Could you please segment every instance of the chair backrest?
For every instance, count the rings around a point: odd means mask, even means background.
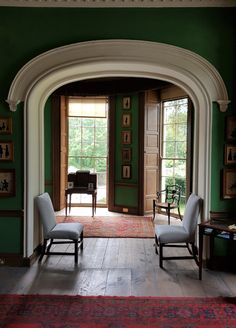
[[[165,202],[174,203],[177,205],[179,205],[179,203],[181,195],[181,190],[182,190],[181,186],[177,185],[167,185],[166,188],[165,198]]]
[[[38,209],[41,221],[43,226],[44,238],[47,238],[47,234],[55,227],[56,223],[56,219],[55,214],[51,200],[51,199],[48,193],[45,192],[45,193],[35,197],[35,202]]]
[[[194,240],[196,228],[197,228],[198,221],[198,217],[200,213],[201,203],[201,198],[198,196],[194,194],[191,194],[188,199],[185,210],[182,222],[185,229],[188,233],[190,237]]]

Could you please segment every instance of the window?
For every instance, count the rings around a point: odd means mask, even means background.
[[[107,98],[101,97],[84,97],[82,98],[70,98],[68,106],[69,110],[68,117],[69,150],[68,163],[68,172],[74,172],[77,170],[90,170],[91,173],[97,173],[97,203],[106,205],[107,165],[107,122],[108,102]],[[91,197],[84,194],[80,195],[76,194],[72,196],[72,203],[91,203]]]
[[[162,127],[161,150],[161,189],[165,189],[166,185],[173,184],[179,184],[182,188],[182,194],[180,206],[182,214],[185,204],[186,193],[187,165],[187,139],[188,117],[188,98],[178,99],[179,100],[164,101],[162,108]]]

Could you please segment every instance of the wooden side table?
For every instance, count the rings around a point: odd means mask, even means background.
[[[232,220],[220,221],[210,220],[199,224],[199,278],[201,281],[202,277],[202,264],[203,242],[203,237],[208,235],[211,239],[211,241],[210,245],[213,245],[213,241],[216,236],[224,238],[223,237],[227,238],[232,245],[233,248],[233,243],[236,239],[236,228],[234,229],[230,229],[229,226],[233,224],[236,224],[236,219],[230,219]]]

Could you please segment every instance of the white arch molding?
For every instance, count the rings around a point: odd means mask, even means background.
[[[204,200],[204,215],[208,214],[210,206],[210,186],[211,142],[212,102],[218,102],[221,111],[225,111],[229,102],[227,92],[223,80],[215,68],[207,60],[192,52],[175,46],[145,41],[121,40],[104,40],[102,41],[92,41],[73,44],[51,50],[36,57],[25,65],[18,73],[12,83],[9,92],[7,101],[12,111],[16,111],[18,103],[24,101],[24,122],[25,126],[24,137],[25,150],[24,155],[24,217],[25,235],[24,256],[29,258],[38,242],[38,237],[35,231],[34,197],[44,191],[44,110],[45,102],[53,91],[65,84],[75,81],[101,77],[137,77],[157,79],[168,81],[184,89],[191,98],[193,102],[195,110],[193,176],[193,191],[199,194]]]

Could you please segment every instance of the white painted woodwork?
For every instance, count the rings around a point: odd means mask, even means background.
[[[228,99],[226,87],[219,73],[211,63],[195,53],[185,49],[170,45],[146,41],[128,40],[104,40],[77,43],[53,49],[34,58],[30,61],[18,72],[11,85],[7,100],[12,111],[17,110],[17,103],[24,101],[24,148],[24,225],[25,229],[24,240],[24,256],[28,257],[33,254],[34,244],[38,237],[34,230],[36,217],[34,211],[34,197],[44,191],[44,107],[48,98],[57,88],[70,82],[100,77],[115,77],[113,76],[150,78],[168,81],[182,88],[192,100],[195,111],[193,158],[193,191],[204,199],[203,217],[208,217],[210,205],[211,132],[212,116],[212,103],[222,101],[227,103]]]

